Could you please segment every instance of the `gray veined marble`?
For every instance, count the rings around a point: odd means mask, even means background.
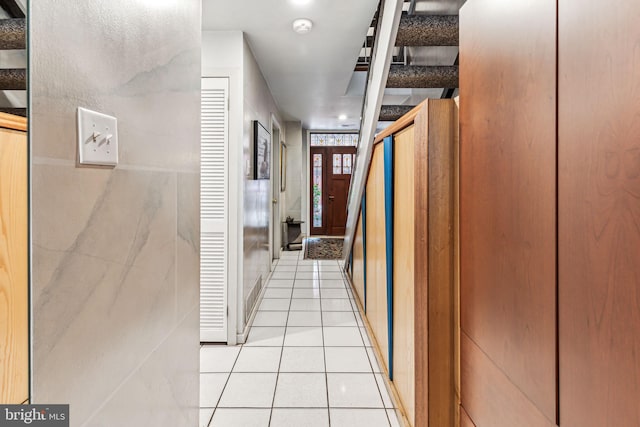
[[[70,403],[72,426],[196,426],[198,414],[199,179],[200,43],[200,2],[196,0],[130,0],[67,2],[44,0],[32,3],[30,14],[32,180],[33,397],[34,403]],[[75,114],[79,105],[118,117],[121,163],[114,169],[76,167]]]

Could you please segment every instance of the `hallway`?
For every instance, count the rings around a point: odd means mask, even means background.
[[[200,426],[223,427],[263,426],[280,427],[298,426],[391,427],[399,426],[396,413],[351,291],[341,272],[337,261],[322,261],[302,260],[302,252],[284,252],[275,267],[266,288],[246,344],[235,346],[204,345],[201,349],[201,377]]]

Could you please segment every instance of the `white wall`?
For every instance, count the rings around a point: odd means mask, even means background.
[[[286,122],[287,153],[287,174],[286,197],[286,215],[292,217],[297,220],[303,219],[303,209],[302,189],[306,183],[303,173],[303,166],[306,161],[303,157],[302,149],[303,147],[303,134],[301,122]]]
[[[244,204],[243,199],[244,189],[243,138],[244,106],[243,57],[244,39],[241,31],[202,31],[202,77],[225,77],[229,78],[229,168],[228,182],[229,188],[229,203],[228,276],[229,289],[228,296],[228,305],[236,316],[228,319],[229,332],[228,339],[230,343],[235,343],[237,334],[244,329],[244,306],[242,294],[242,286],[237,285],[243,282],[243,241],[244,231],[242,225],[244,221]]]
[[[261,280],[265,280],[270,270],[271,262],[269,252],[269,232],[272,192],[270,180],[256,180],[245,174],[246,165],[253,163],[253,121],[257,120],[270,132],[271,117],[272,113],[279,122],[283,123],[280,113],[248,43],[240,31],[203,31],[202,65],[203,76],[230,76],[230,179],[230,192],[237,200],[229,217],[237,223],[230,224],[231,236],[236,235],[235,243],[238,247],[229,249],[238,265],[234,280],[230,274],[230,286],[238,286],[236,305],[237,309],[237,325],[236,332],[241,335],[245,332],[245,314],[253,308],[244,306],[255,287]]]
[[[244,226],[244,271],[243,294],[247,312],[251,312],[252,308],[248,299],[251,293],[261,280],[263,285],[271,268],[271,263],[269,247],[272,189],[271,180],[255,180],[246,178],[244,190],[244,213],[245,217]],[[253,121],[258,120],[270,133],[271,114],[273,113],[279,122],[283,123],[276,104],[248,43],[245,38],[243,54],[244,78],[244,109],[243,156],[245,164],[253,159]]]
[[[71,426],[196,426],[198,421],[199,389],[199,262],[200,42],[200,1],[194,0],[167,2],[112,0],[55,1],[41,0],[30,2],[30,121],[32,193],[32,364],[33,403],[67,403],[71,405]],[[80,106],[117,116],[120,163],[116,168],[76,167],[76,109]]]

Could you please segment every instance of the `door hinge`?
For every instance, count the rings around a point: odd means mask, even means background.
[[[226,316],[229,317],[229,306],[227,306],[226,309]]]

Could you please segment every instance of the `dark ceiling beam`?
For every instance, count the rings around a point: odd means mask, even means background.
[[[445,88],[441,97],[441,98],[446,99],[448,99],[453,98],[456,88]],[[454,65],[457,66],[459,65],[459,53],[458,53],[454,62]]]
[[[26,47],[26,24],[24,18],[19,18],[17,19],[0,19],[0,50],[25,49]]]
[[[455,15],[430,16],[426,15],[411,15],[403,14],[400,23],[398,33],[396,40],[396,46],[458,46],[459,42],[459,17]],[[368,36],[366,42],[369,47],[373,41],[373,36]]]
[[[26,69],[0,69],[0,90],[26,90]]]
[[[379,121],[396,121],[406,114],[414,108],[414,106],[400,105],[382,105],[379,117]]]
[[[449,16],[411,15],[403,14],[400,23],[398,33],[396,40],[396,46],[458,46],[459,42],[459,20],[457,15]]]
[[[12,18],[25,18],[25,14],[15,0],[0,0],[0,7],[6,11],[10,16]]]
[[[459,83],[458,70],[458,66],[413,66],[391,65],[386,87],[391,88],[457,88]]]
[[[25,117],[27,116],[27,109],[25,108],[20,108],[4,107],[0,107],[0,112]]]

